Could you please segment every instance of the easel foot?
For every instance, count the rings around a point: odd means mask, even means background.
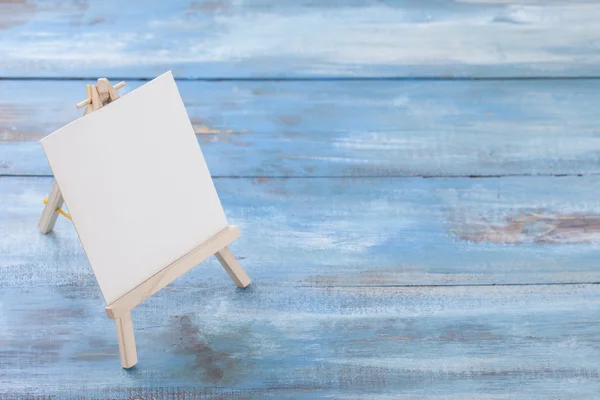
[[[229,275],[236,285],[237,287],[244,288],[250,285],[251,281],[250,279],[244,270],[240,265],[236,258],[226,246],[222,250],[218,251],[215,255],[225,270]]]
[[[115,320],[121,364],[123,368],[131,368],[138,362],[131,313],[130,311]]]

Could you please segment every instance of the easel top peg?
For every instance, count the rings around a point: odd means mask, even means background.
[[[124,81],[120,82],[113,86],[110,83],[108,79],[104,78],[100,78],[95,88],[99,96],[101,102],[104,103],[109,100],[113,100],[118,97],[115,91],[127,85]],[[85,100],[77,104],[76,106],[78,109],[86,106],[92,104],[92,98],[88,96]]]

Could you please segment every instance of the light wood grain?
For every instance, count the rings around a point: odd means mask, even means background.
[[[212,255],[224,248],[240,236],[239,229],[237,226],[229,226],[209,240],[166,267],[117,300],[106,306],[106,312],[110,319],[117,319],[172,282]]]
[[[225,270],[237,286],[241,288],[244,288],[250,285],[251,281],[250,279],[228,247],[224,247],[224,248],[214,254]]]
[[[137,354],[131,312],[127,312],[115,319],[116,330],[117,334],[119,351],[122,368],[130,368],[137,364]]]
[[[120,82],[113,87],[108,79],[104,78],[99,78],[96,87],[100,101],[103,104],[114,101],[119,98],[117,90],[125,86],[125,81]],[[84,100],[76,104],[76,108],[81,108],[92,103],[92,94],[86,86],[86,93],[90,96]]]
[[[100,97],[96,86],[94,86],[90,85],[90,92],[91,96],[90,99],[91,99],[90,103],[94,112],[99,109],[103,106],[102,100],[101,102]]]
[[[58,208],[62,207],[64,201],[63,200],[60,190],[56,181],[54,181],[49,195],[48,196],[48,200],[44,206],[43,210],[38,223],[38,227],[41,233],[46,234],[50,232],[53,228],[55,224],[59,214],[57,210]]]
[[[597,76],[600,63],[597,16],[600,12],[599,3],[582,0],[565,2],[541,0],[504,1],[484,0],[441,2],[408,1],[384,2],[376,0],[347,1],[285,2],[270,0],[236,2],[228,0],[188,0],[175,2],[109,1],[71,4],[58,1],[29,1],[0,2],[0,54],[6,55],[0,64],[0,76],[107,77],[153,77],[171,68],[179,77],[369,77],[415,77]]]

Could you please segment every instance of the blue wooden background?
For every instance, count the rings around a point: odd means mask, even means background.
[[[592,1],[511,0],[417,1],[338,0],[279,2],[273,0],[231,1],[68,1],[0,0],[0,399],[35,398],[136,399],[148,398],[281,399],[600,399],[600,270],[598,261],[600,237],[600,118],[600,4]],[[128,80],[123,94],[168,69],[173,71],[231,223],[239,224],[244,235],[232,248],[254,281],[251,289],[237,290],[215,260],[205,262],[133,311],[140,363],[131,370],[120,369],[114,326],[103,311],[104,303],[72,225],[61,217],[53,234],[42,236],[35,227],[53,179],[38,140],[82,113],[73,106],[85,97],[84,85],[100,77]]]

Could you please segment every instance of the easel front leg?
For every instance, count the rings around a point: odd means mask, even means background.
[[[243,269],[238,262],[236,258],[226,246],[222,250],[218,251],[215,255],[223,267],[229,275],[236,285],[237,287],[244,288],[250,285],[251,281]]]
[[[131,312],[130,311],[115,320],[121,362],[122,368],[131,368],[138,362],[132,321]]]
[[[57,209],[63,206],[63,199],[60,190],[56,181],[54,181],[50,194],[46,203],[38,224],[38,227],[42,234],[46,234],[50,232],[53,228],[57,219],[58,215]]]

